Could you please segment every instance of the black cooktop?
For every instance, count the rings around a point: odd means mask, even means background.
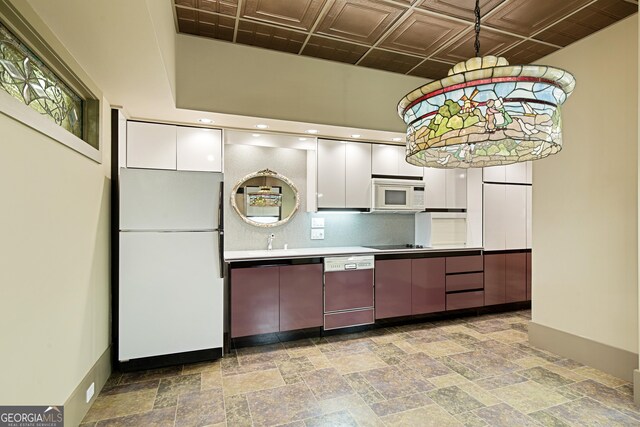
[[[397,245],[375,245],[365,246],[363,247],[374,249],[384,250],[405,249],[421,249],[425,247],[423,245],[405,244],[399,244]]]

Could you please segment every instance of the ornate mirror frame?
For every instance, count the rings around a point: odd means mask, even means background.
[[[268,169],[264,169],[247,175],[239,180],[234,187],[231,193],[231,205],[240,218],[246,223],[255,226],[263,228],[269,228],[282,225],[288,222],[299,209],[300,203],[300,196],[297,187],[286,177],[274,171]],[[253,221],[244,215],[239,208],[236,202],[236,196],[239,189],[243,184],[249,180],[258,177],[269,177],[281,180],[283,182],[289,186],[295,195],[295,204],[290,214],[278,221],[273,223],[261,223]]]

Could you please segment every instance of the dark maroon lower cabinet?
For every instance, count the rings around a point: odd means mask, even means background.
[[[484,254],[484,287],[485,291],[484,298],[484,305],[490,305],[503,304],[506,300],[505,275],[506,261],[504,252],[497,254]]]
[[[260,334],[278,332],[280,312],[279,305],[279,280],[280,276],[279,267],[260,267],[233,269],[231,275],[231,338]]]
[[[527,300],[527,253],[523,252],[515,253],[485,253],[484,258],[484,305],[494,305]]]
[[[416,315],[444,311],[446,307],[445,286],[445,258],[424,258],[422,259],[413,259],[411,267],[411,314]]]
[[[506,261],[504,253],[494,254],[484,254],[484,305],[490,305],[503,304],[506,300],[505,275]]]
[[[322,285],[322,264],[301,265],[281,266],[279,282],[280,289],[279,302],[279,331],[285,331],[323,326]]]
[[[532,253],[527,251],[526,258],[526,298],[529,302],[531,300],[531,296],[532,266]]]
[[[391,260],[376,260],[375,265],[375,318],[379,319],[410,315],[412,310],[412,276],[411,259],[393,259]]]
[[[322,264],[303,264],[301,265],[241,268],[231,270],[231,338],[323,326]]]
[[[376,261],[375,272],[375,300],[376,319],[431,313],[445,311],[446,307],[446,301],[445,258],[419,258],[415,259],[404,259],[382,260]]]
[[[528,254],[524,253],[511,253],[505,254],[505,297],[507,303],[525,301],[526,299],[526,255]]]

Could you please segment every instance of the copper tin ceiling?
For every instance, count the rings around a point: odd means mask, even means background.
[[[175,0],[177,31],[237,43],[432,79],[442,78],[453,64],[473,56],[474,0]],[[511,64],[530,63],[639,11],[637,0],[481,0],[482,22],[481,55],[498,55],[506,57]]]

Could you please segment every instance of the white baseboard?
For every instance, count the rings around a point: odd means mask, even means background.
[[[73,392],[64,404],[64,410],[65,426],[74,427],[79,425],[105,384],[111,373],[111,347],[108,347]],[[95,391],[91,400],[86,403],[86,391],[91,384],[94,383]]]
[[[634,371],[638,369],[639,363],[638,354],[585,338],[532,322],[529,322],[529,342],[535,346],[595,368],[622,379],[632,382],[634,381]]]

